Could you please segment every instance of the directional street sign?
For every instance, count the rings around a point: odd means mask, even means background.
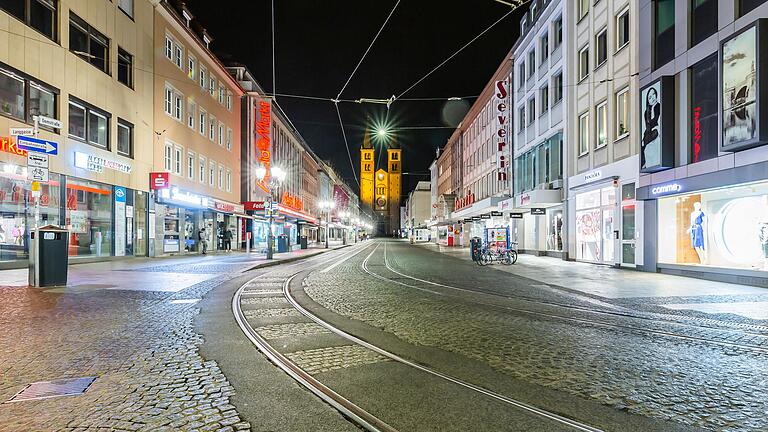
[[[55,155],[58,155],[58,143],[56,142],[25,136],[19,136],[17,139],[17,146],[18,148],[30,151]]]
[[[30,136],[34,135],[34,128],[26,127],[24,128],[10,128],[10,135],[13,136]]]
[[[33,167],[29,167],[27,172],[27,176],[28,180],[42,182],[49,182],[49,170],[46,168]]]
[[[63,125],[61,121],[53,118],[42,116],[35,116],[39,126],[44,126],[49,127],[57,129],[61,129]]]
[[[49,155],[45,154],[31,152],[27,154],[27,167],[49,168]]]

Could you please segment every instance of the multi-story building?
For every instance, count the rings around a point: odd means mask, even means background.
[[[451,174],[453,162],[452,158],[453,152],[453,142],[449,141],[443,148],[438,150],[436,159],[431,166],[431,217],[430,226],[432,233],[432,241],[447,246],[454,246],[454,241],[458,239],[454,237],[454,221],[451,220],[451,214],[455,208],[455,196],[452,192],[454,182]]]
[[[233,235],[232,246],[236,248],[241,242],[245,227],[239,180],[241,174],[240,157],[241,111],[240,104],[244,91],[209,48],[211,36],[196,24],[192,12],[181,3],[162,1],[154,9],[155,64],[154,85],[154,172],[168,174],[168,180],[160,187],[154,184],[156,203],[150,210],[154,209],[155,225],[155,254],[203,252],[200,237],[207,240],[208,250],[226,249],[225,237],[228,230]]]
[[[413,241],[425,241],[429,240],[430,232],[427,225],[430,220],[431,196],[431,186],[430,182],[424,181],[418,181],[414,190],[409,193],[405,203],[406,228],[408,237]]]
[[[635,125],[640,140],[639,181],[637,212],[643,214],[643,224],[637,227],[644,245],[638,244],[636,262],[641,269],[767,286],[768,282],[768,128],[768,92],[763,86],[768,80],[768,66],[765,54],[768,50],[768,0],[649,1],[641,0],[638,5],[640,90]]]
[[[513,49],[515,79],[512,86],[514,119],[514,199],[501,204],[502,210],[515,209],[511,219],[512,239],[518,241],[521,252],[562,256],[564,249],[563,167],[569,151],[564,139],[568,134],[567,120],[568,98],[566,82],[571,64],[568,51],[570,32],[566,2],[561,0],[546,1],[534,0],[521,22],[521,34]]]
[[[106,256],[142,256],[147,254],[150,236],[147,219],[149,173],[152,169],[153,121],[153,6],[147,1],[34,1],[0,2],[0,31],[4,36],[0,44],[0,208],[0,263],[12,266],[26,266],[30,228],[50,224],[64,226],[70,231],[69,254],[71,259],[101,259]],[[36,150],[38,167],[28,166],[26,144]]]
[[[568,257],[575,260],[631,267],[635,266],[636,231],[635,226],[640,218],[635,211],[635,191],[639,175],[639,133],[632,120],[636,118],[638,86],[638,49],[637,2],[627,0],[579,1],[568,3],[568,28],[574,30],[567,42],[568,64],[575,66],[567,70],[567,122],[569,126],[567,159],[568,187],[567,230]],[[561,224],[560,220],[551,219],[550,224]]]

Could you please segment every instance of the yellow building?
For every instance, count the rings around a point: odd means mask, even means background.
[[[375,212],[378,219],[379,232],[385,235],[392,235],[400,228],[400,196],[402,188],[401,178],[402,172],[402,157],[401,149],[395,147],[390,143],[387,147],[387,164],[385,168],[376,169],[376,151],[370,140],[370,133],[366,131],[361,149],[360,161],[361,165],[360,194],[362,204]]]

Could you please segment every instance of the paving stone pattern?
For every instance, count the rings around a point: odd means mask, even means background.
[[[289,323],[285,324],[273,324],[260,327],[255,329],[262,337],[268,340],[277,339],[287,337],[314,336],[313,335],[327,334],[332,333],[325,328],[315,323]]]
[[[337,313],[382,329],[411,344],[439,348],[480,361],[509,376],[601,402],[637,414],[668,419],[692,425],[719,430],[768,430],[768,391],[768,355],[655,336],[642,335],[597,326],[533,317],[486,306],[449,296],[437,296],[372,278],[359,268],[360,258],[346,263],[332,273],[313,273],[307,281],[306,292],[319,304]],[[454,282],[473,287],[472,273],[457,271]],[[383,257],[377,252],[369,265],[378,273],[387,271],[380,263]],[[533,306],[509,299],[509,303],[521,308]]]
[[[0,405],[0,431],[129,431],[178,431],[189,430],[230,432],[250,430],[250,425],[242,420],[230,399],[234,391],[215,362],[202,358],[198,350],[203,340],[193,329],[193,320],[199,311],[194,304],[168,304],[171,299],[198,298],[233,276],[225,275],[197,284],[175,294],[100,290],[79,294],[53,294],[30,288],[0,288],[0,340],[7,341],[0,352],[0,400],[5,401],[31,382],[73,377],[94,376],[98,377],[85,394]]]
[[[346,346],[340,346],[299,351],[286,354],[287,357],[303,370],[313,375],[324,372],[352,367],[389,361],[389,359],[373,351],[358,345],[348,345]]]

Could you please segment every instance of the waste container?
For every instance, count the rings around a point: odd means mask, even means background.
[[[307,236],[303,235],[301,236],[300,237],[300,245],[301,249],[307,249],[308,247],[308,241]]]
[[[480,257],[482,246],[482,242],[481,238],[477,237],[470,238],[470,243],[471,257],[473,261],[478,261]]]
[[[284,234],[281,234],[277,236],[277,252],[280,253],[288,252],[288,236]]]
[[[67,285],[68,259],[68,246],[69,232],[65,229],[51,225],[36,229],[31,232],[29,275],[29,285],[38,287],[63,286]]]

